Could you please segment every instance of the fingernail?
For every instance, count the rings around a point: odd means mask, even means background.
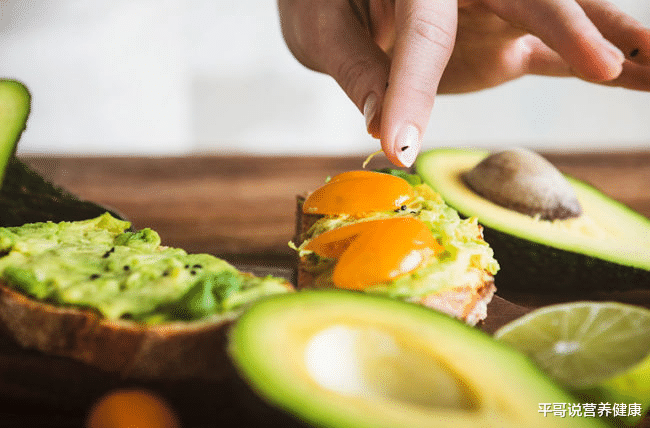
[[[399,161],[406,167],[412,166],[416,159],[420,149],[421,143],[418,128],[409,124],[399,132],[396,139],[395,150],[396,155]]]
[[[611,70],[611,74],[607,79],[613,79],[620,75],[622,71],[623,67],[623,63],[625,60],[625,56],[623,52],[617,47],[615,45],[608,41],[607,45],[611,60],[613,64],[608,68]]]
[[[606,80],[614,79],[620,75],[623,70],[623,63],[625,60],[625,54],[618,48],[611,43],[607,43],[608,52],[610,57],[609,74],[606,78]]]
[[[363,111],[364,116],[366,124],[366,127],[369,132],[371,131],[370,126],[376,114],[377,110],[377,97],[375,93],[370,93],[367,97],[364,104]]]
[[[625,55],[618,47],[611,43],[611,42],[607,41],[607,46],[613,60],[617,61],[617,62],[622,64],[623,63],[625,59]]]

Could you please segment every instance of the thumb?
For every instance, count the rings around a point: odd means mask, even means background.
[[[367,25],[361,20],[365,19],[360,11],[352,9],[356,3],[346,0],[298,1],[284,0],[279,3],[292,3],[291,7],[284,8],[287,13],[281,15],[284,37],[294,56],[305,66],[332,76],[348,96],[365,116],[368,132],[378,138],[380,129],[380,104],[384,96],[390,65],[389,58],[373,40]]]

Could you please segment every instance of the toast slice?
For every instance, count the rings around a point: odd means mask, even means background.
[[[18,280],[12,281],[23,268],[11,268],[21,265],[24,255],[5,249],[0,252],[0,331],[10,337],[25,349],[32,349],[51,355],[71,358],[126,379],[153,380],[180,380],[193,378],[205,380],[221,380],[229,375],[230,367],[225,349],[229,327],[248,304],[269,294],[293,291],[293,287],[288,281],[278,278],[256,278],[251,274],[239,272],[221,260],[231,279],[235,277],[247,284],[261,287],[257,292],[253,287],[234,292],[237,303],[227,310],[188,318],[187,312],[171,317],[168,310],[162,316],[153,311],[153,315],[138,320],[132,319],[131,314],[113,315],[100,304],[93,308],[89,303],[67,302],[63,296],[69,291],[63,286],[57,292],[58,296],[38,297],[38,284],[30,291]],[[110,257],[119,252],[119,248],[101,256],[103,263],[110,263]],[[166,283],[153,281],[145,284],[145,289],[153,289]],[[138,275],[138,267],[133,267],[123,276]],[[8,228],[0,228],[0,245],[8,233],[3,234]],[[148,255],[136,254],[142,262]],[[180,300],[185,299],[188,292],[181,292]],[[45,282],[57,279],[44,274],[47,278]],[[245,292],[258,294],[241,297]],[[109,287],[115,281],[107,281],[105,287]],[[87,281],[97,281],[92,274]],[[185,275],[201,276],[197,272]],[[119,292],[113,300],[119,302]],[[182,249],[173,253],[183,255]],[[213,256],[203,255],[206,261]],[[99,288],[95,292],[100,294],[104,291]],[[243,304],[239,304],[243,299],[249,299]],[[14,247],[22,245],[14,243]]]
[[[36,300],[14,290],[4,283],[0,283],[0,321],[2,330],[24,348],[37,350],[46,354],[72,358],[97,368],[117,374],[120,378],[149,380],[197,378],[217,380],[225,377],[228,366],[224,349],[228,327],[234,319],[233,315],[221,318],[190,322],[174,322],[151,326],[127,320],[107,320],[93,311],[72,307],[57,306]]]
[[[471,241],[471,245],[480,248],[484,262],[478,264],[475,257],[470,256],[456,263],[465,263],[461,268],[463,274],[456,275],[453,283],[447,283],[443,286],[436,285],[437,278],[432,275],[430,283],[420,280],[420,284],[413,287],[411,295],[393,292],[391,283],[368,287],[367,292],[376,292],[390,295],[403,300],[419,304],[441,311],[461,320],[470,325],[476,325],[487,317],[487,306],[495,293],[494,275],[498,269],[498,263],[492,257],[493,253],[483,238],[481,226],[473,219],[461,219],[456,212],[444,204],[440,197],[423,183],[418,188],[423,196],[431,201],[427,206],[444,212],[458,228],[453,232],[463,235],[461,239]],[[367,218],[351,218],[305,213],[302,208],[307,195],[298,195],[296,199],[296,229],[293,244],[297,248],[296,265],[294,280],[297,289],[312,288],[333,288],[332,273],[337,260],[326,259],[304,249],[307,242],[319,234],[344,224],[367,220]],[[408,208],[403,215],[411,215],[422,218],[421,210]],[[381,218],[393,215],[392,213],[376,213],[368,213],[366,217]],[[418,268],[411,277],[418,276]],[[460,266],[455,264],[454,270]]]

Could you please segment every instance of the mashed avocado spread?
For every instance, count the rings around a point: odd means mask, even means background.
[[[480,226],[476,218],[461,218],[457,211],[447,205],[438,194],[428,186],[411,177],[401,175],[413,185],[417,197],[399,210],[375,212],[360,219],[347,215],[326,216],[318,220],[306,234],[306,239],[297,250],[300,256],[309,256],[312,271],[316,276],[315,280],[318,288],[320,282],[328,282],[332,280],[327,274],[335,261],[321,257],[314,253],[304,249],[309,240],[326,231],[359,221],[365,221],[398,216],[409,216],[417,218],[426,223],[436,239],[445,250],[436,257],[431,258],[425,265],[408,274],[399,277],[391,281],[370,286],[365,291],[373,293],[384,294],[394,298],[413,299],[465,283],[465,277],[470,269],[475,268],[486,271],[493,275],[499,270],[499,263],[495,260],[493,250],[483,238]]]
[[[131,319],[147,323],[155,323],[178,320],[189,321],[236,311],[265,295],[287,292],[284,280],[272,277],[259,278],[242,273],[225,261],[208,254],[188,254],[183,249],[162,247],[159,235],[149,228],[131,232],[130,223],[106,214],[84,221],[31,223],[18,227],[0,228],[0,279],[12,287],[36,299],[59,305],[70,305],[94,309],[107,319]]]

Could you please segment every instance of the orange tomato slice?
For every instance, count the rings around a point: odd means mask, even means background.
[[[332,215],[339,214],[357,215],[374,211],[387,211],[399,208],[414,197],[413,187],[405,180],[399,177],[383,173],[368,171],[349,171],[333,176],[328,183],[315,190],[305,201],[303,207],[303,213]]]
[[[359,222],[327,231],[317,236],[307,243],[304,249],[313,251],[323,257],[338,259],[357,236],[365,232],[370,231],[377,226],[377,222],[380,222],[384,220],[372,220]]]
[[[308,243],[305,247],[325,257],[338,259],[333,272],[332,279],[336,287],[353,290],[362,290],[374,284],[389,281],[417,269],[430,257],[442,252],[442,248],[426,225],[421,221],[412,217],[394,217],[386,219],[359,222],[323,233]]]

